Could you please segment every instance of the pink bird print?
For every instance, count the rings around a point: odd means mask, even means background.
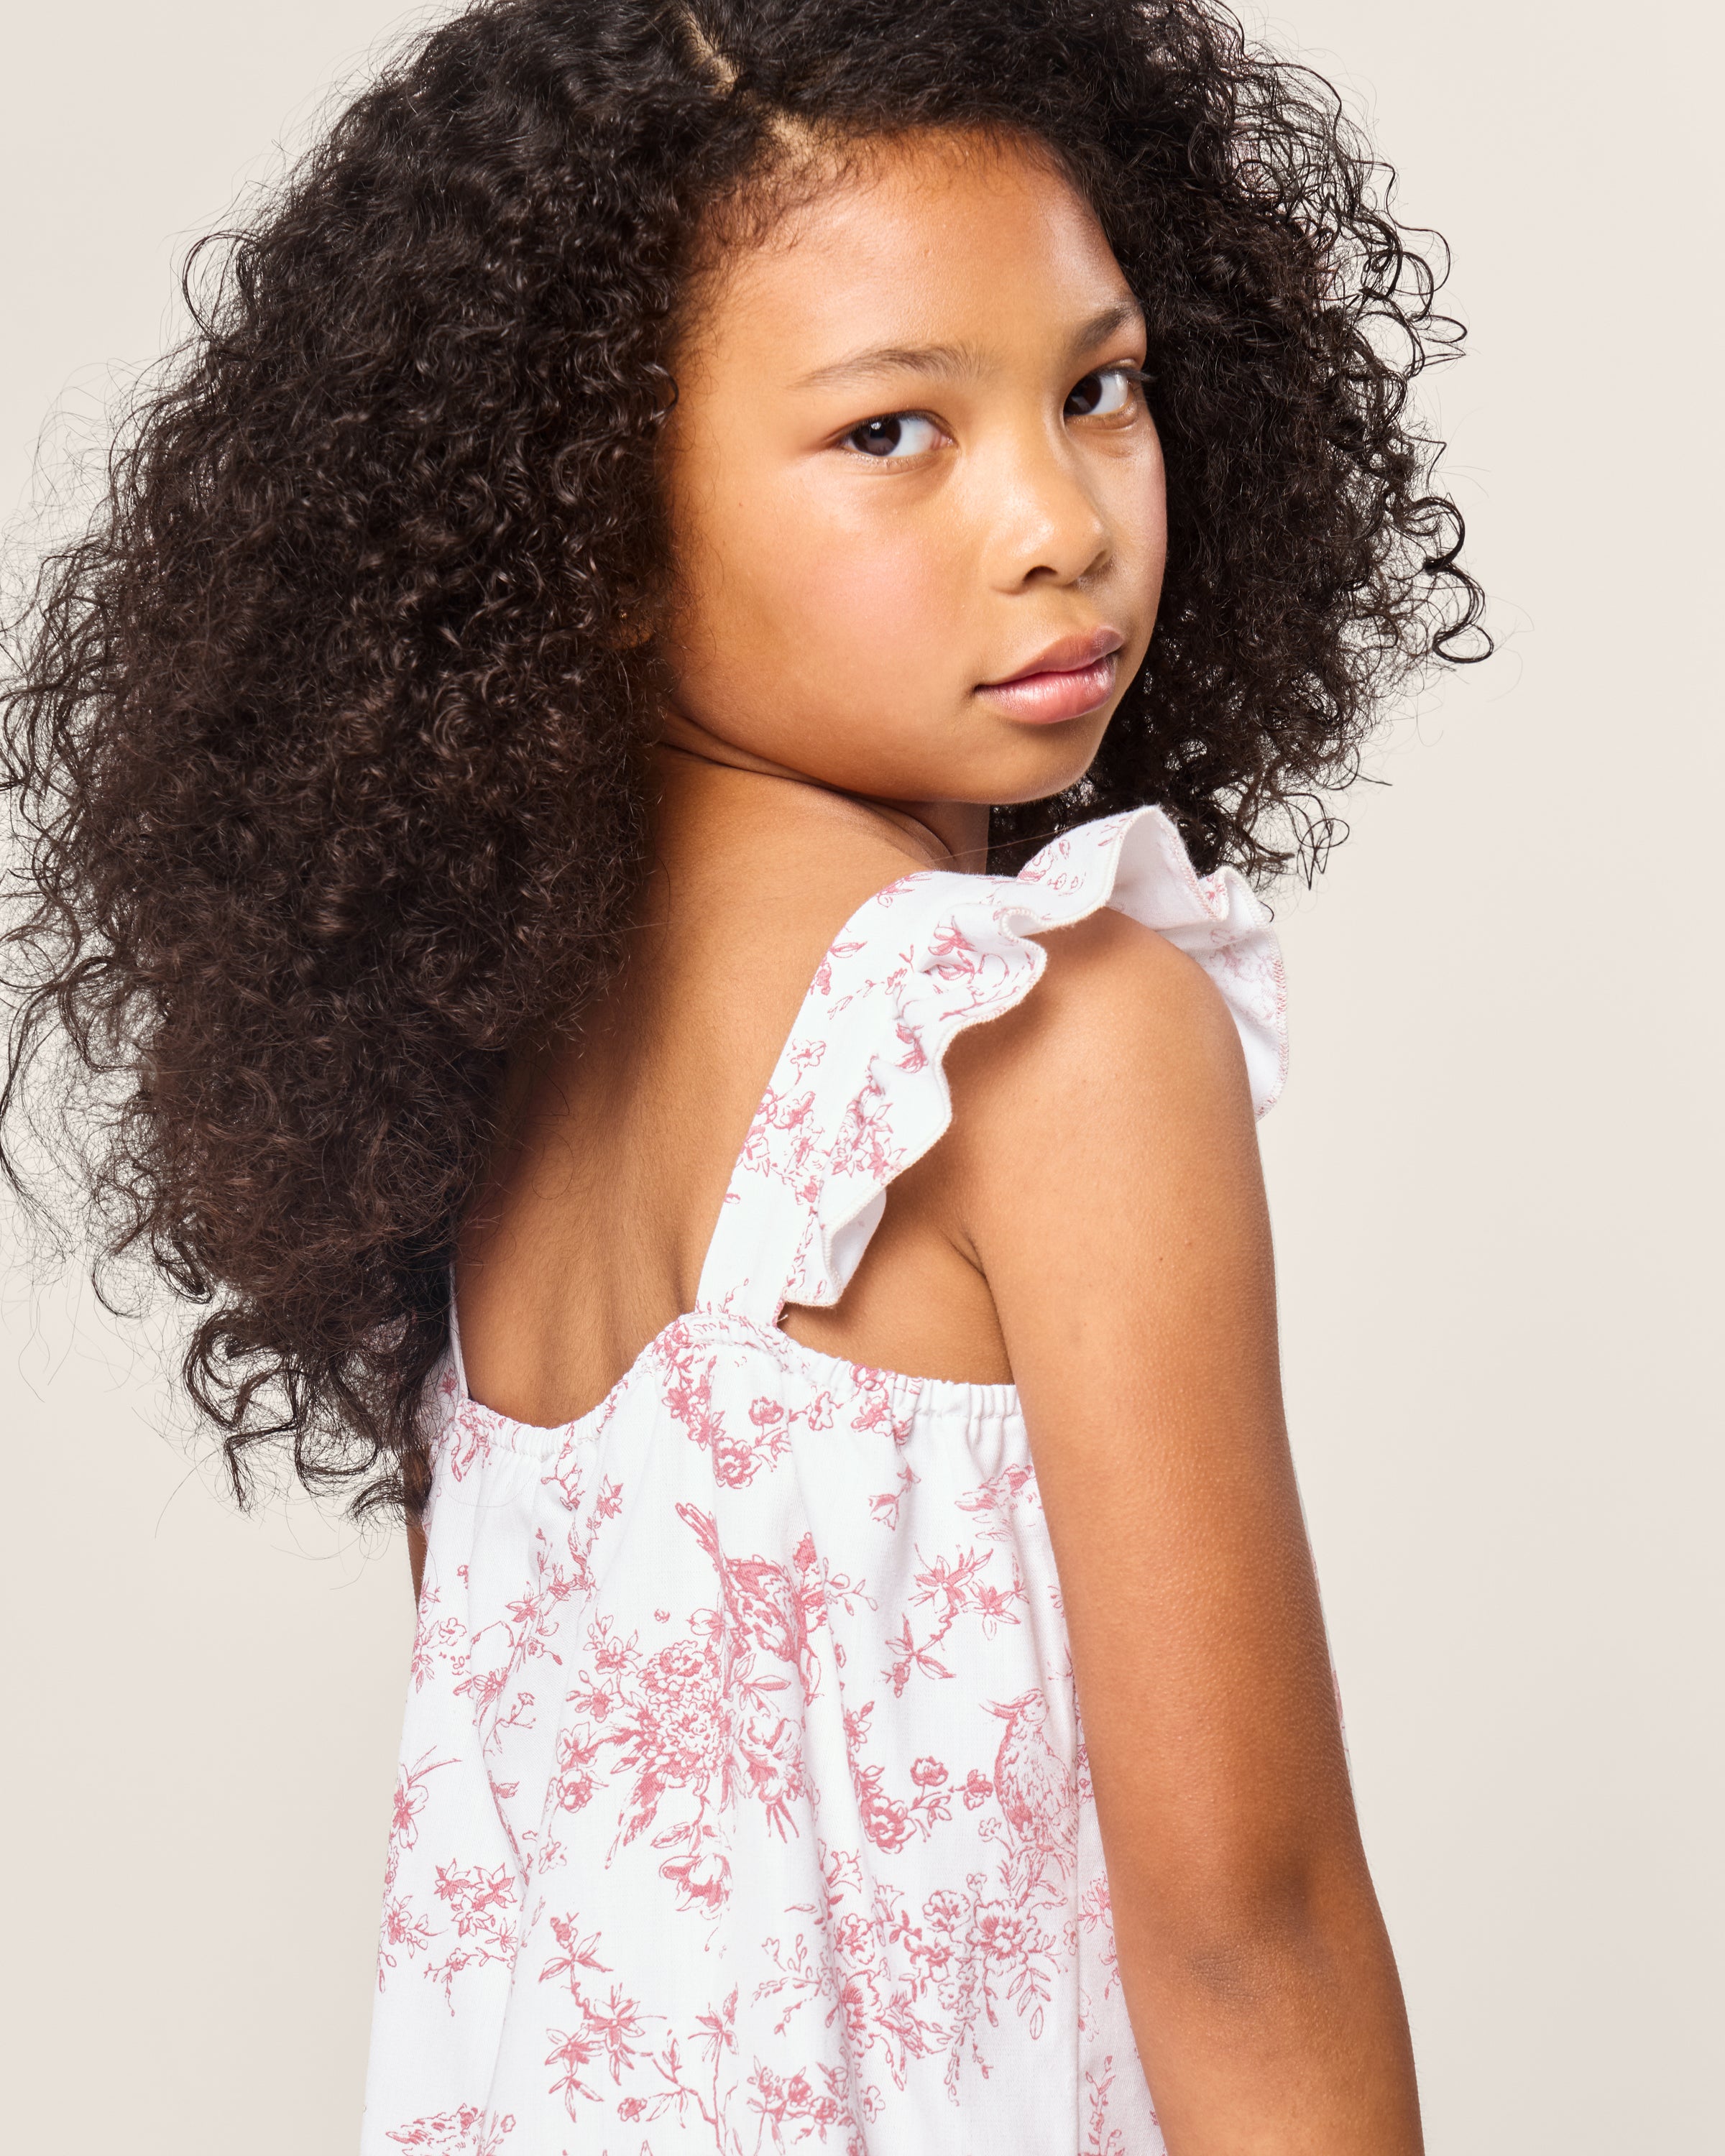
[[[722,1602],[732,1629],[777,1660],[799,1665],[807,1685],[813,1681],[807,1627],[795,1583],[783,1566],[762,1557],[732,1558],[723,1553],[714,1518],[690,1503],[678,1503],[677,1511],[710,1557],[718,1573]]]
[[[1009,1723],[997,1751],[994,1787],[1009,1831],[1014,1843],[1014,1869],[1024,1868],[1016,1887],[1023,1893],[1039,1885],[1050,1858],[1058,1865],[1062,1884],[1076,1866],[1078,1820],[1076,1783],[1070,1769],[1050,1746],[1046,1731],[1048,1706],[1045,1693],[1035,1688],[1004,1704],[983,1702],[988,1711]]]

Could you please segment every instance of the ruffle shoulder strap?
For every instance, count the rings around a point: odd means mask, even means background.
[[[942,1058],[958,1031],[1019,1004],[1040,978],[1048,954],[1034,937],[1111,905],[1166,937],[1199,963],[1222,993],[1240,1031],[1255,1111],[1262,1115],[1280,1093],[1286,1069],[1286,989],[1279,950],[1265,908],[1231,868],[1199,878],[1172,822],[1161,809],[1147,806],[1094,820],[1056,838],[1012,878],[921,870],[879,891],[845,924],[815,976],[741,1153],[703,1272],[699,1301],[774,1325],[786,1301],[824,1307],[839,1301],[884,1212],[888,1184],[938,1141],[952,1117]]]

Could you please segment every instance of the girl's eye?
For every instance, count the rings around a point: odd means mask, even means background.
[[[939,439],[939,430],[933,421],[916,414],[896,413],[872,419],[853,429],[844,438],[850,446],[877,460],[901,459],[921,454],[935,446]]]
[[[1082,378],[1067,397],[1065,409],[1067,417],[1111,416],[1125,409],[1130,401],[1133,387],[1143,379],[1140,369],[1122,366],[1096,371]]]

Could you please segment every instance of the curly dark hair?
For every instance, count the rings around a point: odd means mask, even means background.
[[[1458,562],[1461,520],[1428,488],[1435,449],[1404,414],[1410,379],[1461,333],[1433,311],[1439,277],[1389,214],[1387,170],[1318,76],[1251,49],[1215,0],[485,0],[420,38],[344,110],[259,215],[198,244],[183,275],[196,331],[142,389],[119,426],[99,513],[74,542],[50,550],[8,629],[3,783],[18,812],[9,980],[15,1000],[3,1098],[14,1183],[23,1105],[75,1082],[100,1277],[143,1258],[182,1296],[203,1306],[183,1363],[191,1397],[221,1433],[241,1504],[256,1493],[254,1449],[285,1440],[308,1488],[348,1491],[354,1517],[418,1509],[427,1486],[418,1408],[446,1342],[448,1265],[492,1133],[499,1077],[512,1045],[580,1011],[620,957],[623,927],[646,870],[652,646],[630,646],[618,616],[651,588],[666,559],[655,449],[674,398],[674,337],[701,234],[809,137],[839,144],[927,127],[983,128],[1035,138],[1090,200],[1147,316],[1153,412],[1167,454],[1171,548],[1160,619],[1148,658],[1088,773],[1068,793],[995,809],[990,865],[1020,866],[1034,845],[1080,819],[1158,801],[1176,818],[1201,868],[1228,860],[1261,880],[1299,853],[1303,803],[1357,776],[1359,742],[1388,690],[1433,657],[1475,654],[1480,594]],[[1304,810],[1304,844],[1322,846],[1322,808]]]

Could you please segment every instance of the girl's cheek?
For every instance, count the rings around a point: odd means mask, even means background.
[[[799,634],[836,651],[862,644],[879,656],[892,648],[920,647],[942,619],[951,627],[966,597],[950,551],[937,532],[913,529],[909,521],[888,531],[831,533],[788,552],[783,571],[785,613],[798,619]]]
[[[973,613],[973,594],[947,545],[927,531],[824,529],[788,521],[786,529],[729,530],[680,619],[671,658],[675,690],[687,713],[732,735],[760,726],[773,709],[824,712],[824,723],[843,726],[854,719],[876,729],[896,712],[922,713],[972,686],[974,670],[963,624]],[[748,746],[795,762],[798,745],[749,736]]]

